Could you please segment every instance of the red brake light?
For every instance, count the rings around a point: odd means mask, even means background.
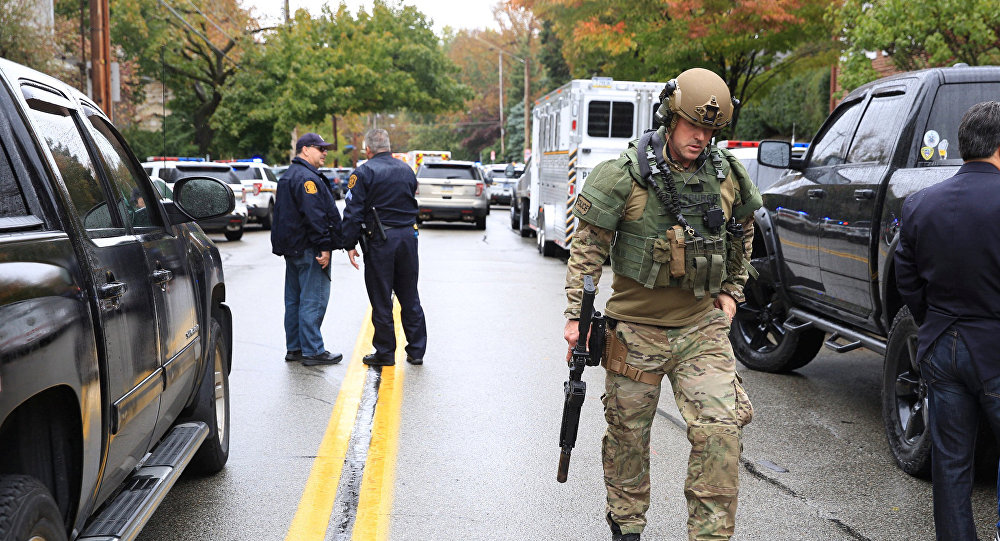
[[[476,186],[476,194],[475,194],[477,197],[482,195],[484,187],[484,183],[477,183]]]

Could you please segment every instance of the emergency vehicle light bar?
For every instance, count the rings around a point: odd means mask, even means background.
[[[148,156],[146,161],[181,161],[202,162],[207,161],[203,158],[197,157],[175,157],[153,156]]]

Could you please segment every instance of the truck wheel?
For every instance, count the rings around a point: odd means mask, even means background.
[[[516,206],[512,201],[510,209],[510,226],[512,230],[518,230],[520,223],[520,214]]]
[[[228,241],[236,241],[242,238],[245,229],[241,226],[239,230],[233,231],[228,231],[230,230],[225,231],[225,236]]]
[[[221,326],[213,317],[211,322],[210,337],[210,364],[199,389],[197,419],[209,425],[209,434],[192,460],[190,467],[201,474],[212,474],[221,470],[228,460],[230,436],[230,409],[229,372],[230,356],[226,348]]]
[[[899,467],[910,475],[926,478],[930,474],[932,444],[929,429],[927,387],[920,374],[916,356],[918,327],[914,321],[908,308],[904,307],[897,314],[890,328],[884,363],[882,394],[882,415],[889,445]]]
[[[34,540],[57,541],[67,540],[67,536],[59,508],[47,488],[34,478],[26,475],[0,475],[0,539],[7,541]]]
[[[787,372],[803,367],[817,355],[825,340],[825,333],[817,329],[806,329],[796,333],[789,332],[782,326],[787,317],[787,309],[775,290],[759,280],[750,279],[745,289],[746,301],[739,305],[730,332],[730,338],[736,358],[748,368],[768,372]]]
[[[545,222],[544,215],[540,215],[538,222],[539,223],[537,235],[537,244],[538,252],[544,257],[555,257],[556,247],[554,243],[547,240],[545,232]]]
[[[269,201],[267,212],[265,216],[260,219],[260,222],[264,230],[270,230],[272,226],[274,209],[273,206],[273,202]]]
[[[525,238],[530,236],[532,232],[530,225],[530,218],[527,206],[522,202],[520,206],[519,219],[519,232],[521,237]]]

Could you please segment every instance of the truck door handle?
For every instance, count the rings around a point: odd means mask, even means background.
[[[161,285],[173,279],[173,275],[172,271],[160,268],[157,269],[152,272],[152,280],[154,284]]]
[[[806,192],[809,199],[822,199],[825,197],[825,193],[823,189],[811,189]]]
[[[103,300],[117,300],[127,292],[127,285],[123,282],[108,282],[98,288],[99,298]]]
[[[859,189],[854,191],[854,196],[856,200],[860,200],[873,199],[875,195],[874,190],[870,189]]]

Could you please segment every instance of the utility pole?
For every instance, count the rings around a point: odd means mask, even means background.
[[[111,77],[110,70],[111,64],[110,51],[109,16],[108,0],[90,0],[91,50],[91,74],[93,89],[93,97],[96,103],[113,122],[113,107],[111,99]]]
[[[500,114],[499,118],[500,122],[500,134],[501,158],[503,159],[505,155],[505,145],[504,141],[505,135],[505,131],[503,113],[503,81],[502,58],[502,52],[498,51],[499,84],[499,108]]]

